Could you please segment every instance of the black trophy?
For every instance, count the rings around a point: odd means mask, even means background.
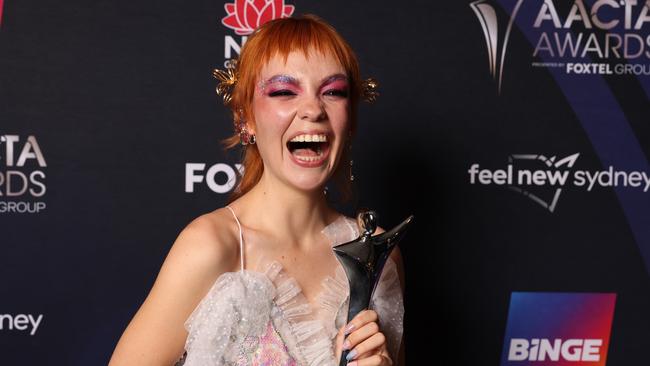
[[[393,249],[398,243],[413,220],[414,216],[410,216],[400,224],[391,230],[372,237],[377,227],[377,214],[373,211],[365,211],[356,216],[361,235],[355,240],[335,246],[334,251],[346,272],[349,283],[350,293],[348,316],[347,322],[351,321],[361,311],[368,308],[374,291],[379,280],[385,263]],[[350,350],[343,351],[339,365],[344,366],[348,364],[346,357]]]

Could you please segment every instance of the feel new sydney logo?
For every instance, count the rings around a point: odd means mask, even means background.
[[[550,212],[554,212],[564,191],[571,188],[578,189],[583,189],[590,192],[600,188],[611,188],[638,189],[645,193],[650,192],[650,172],[640,171],[620,170],[613,166],[608,166],[601,170],[588,170],[574,169],[581,153],[576,153],[564,157],[550,156],[539,154],[512,154],[508,156],[506,165],[496,168],[485,167],[478,163],[471,163],[467,171],[469,183],[473,185],[492,186],[503,186],[526,197]]]

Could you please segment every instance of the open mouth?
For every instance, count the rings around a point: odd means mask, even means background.
[[[325,156],[329,149],[329,141],[290,141],[286,144],[288,149],[294,158],[300,161],[305,162],[316,162],[320,160]]]

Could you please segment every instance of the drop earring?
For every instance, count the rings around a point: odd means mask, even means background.
[[[256,138],[255,134],[251,134],[247,131],[246,126],[245,120],[243,116],[243,110],[239,108],[239,120],[237,123],[237,129],[239,133],[241,145],[245,146],[251,144],[256,144]]]
[[[350,131],[349,136],[349,142],[350,140],[348,147],[348,156],[350,160],[349,161],[349,181],[352,182],[353,182],[355,178],[353,172],[353,164],[354,162],[352,158],[352,145],[351,138],[352,136]]]

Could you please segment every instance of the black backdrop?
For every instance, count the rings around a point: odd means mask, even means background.
[[[596,185],[591,190],[575,184],[503,184],[471,177],[470,168],[497,170],[511,165],[525,169],[551,168],[566,172],[633,171],[650,173],[647,157],[650,152],[650,71],[650,51],[638,57],[594,55],[562,57],[544,50],[533,56],[542,31],[594,35],[599,39],[616,32],[648,36],[650,24],[644,22],[639,29],[591,29],[577,22],[563,29],[543,29],[554,24],[552,19],[533,27],[542,1],[488,1],[498,20],[498,33],[487,32],[469,1],[288,1],[297,14],[315,13],[332,23],[350,42],[360,58],[364,76],[374,76],[381,82],[381,97],[373,106],[361,106],[359,133],[353,147],[359,202],[342,208],[348,215],[364,205],[379,211],[381,227],[391,227],[413,212],[417,221],[402,247],[406,271],[406,335],[408,364],[472,365],[521,364],[501,361],[511,292],[613,293],[617,294],[607,364],[617,366],[646,364],[650,337],[650,194],[641,187]],[[0,316],[43,315],[36,332],[9,327],[9,317],[0,318],[0,364],[106,365],[117,340],[146,295],[174,238],[192,218],[224,205],[227,194],[214,192],[204,181],[186,192],[186,164],[206,164],[202,174],[217,163],[234,169],[239,153],[223,153],[218,142],[232,132],[228,113],[215,95],[211,70],[225,64],[227,37],[241,44],[241,36],[220,22],[227,15],[223,1],[66,1],[0,0],[0,136],[0,263]],[[572,74],[551,62],[572,62],[638,65],[636,74]],[[490,74],[486,36],[496,36],[496,78]],[[563,24],[574,1],[554,1]],[[621,18],[621,9],[604,9],[602,19]],[[517,5],[521,6],[509,33],[506,26]],[[551,164],[578,153],[572,164]],[[215,176],[218,185],[225,184],[224,172]],[[631,13],[639,15],[643,7],[635,6]]]

